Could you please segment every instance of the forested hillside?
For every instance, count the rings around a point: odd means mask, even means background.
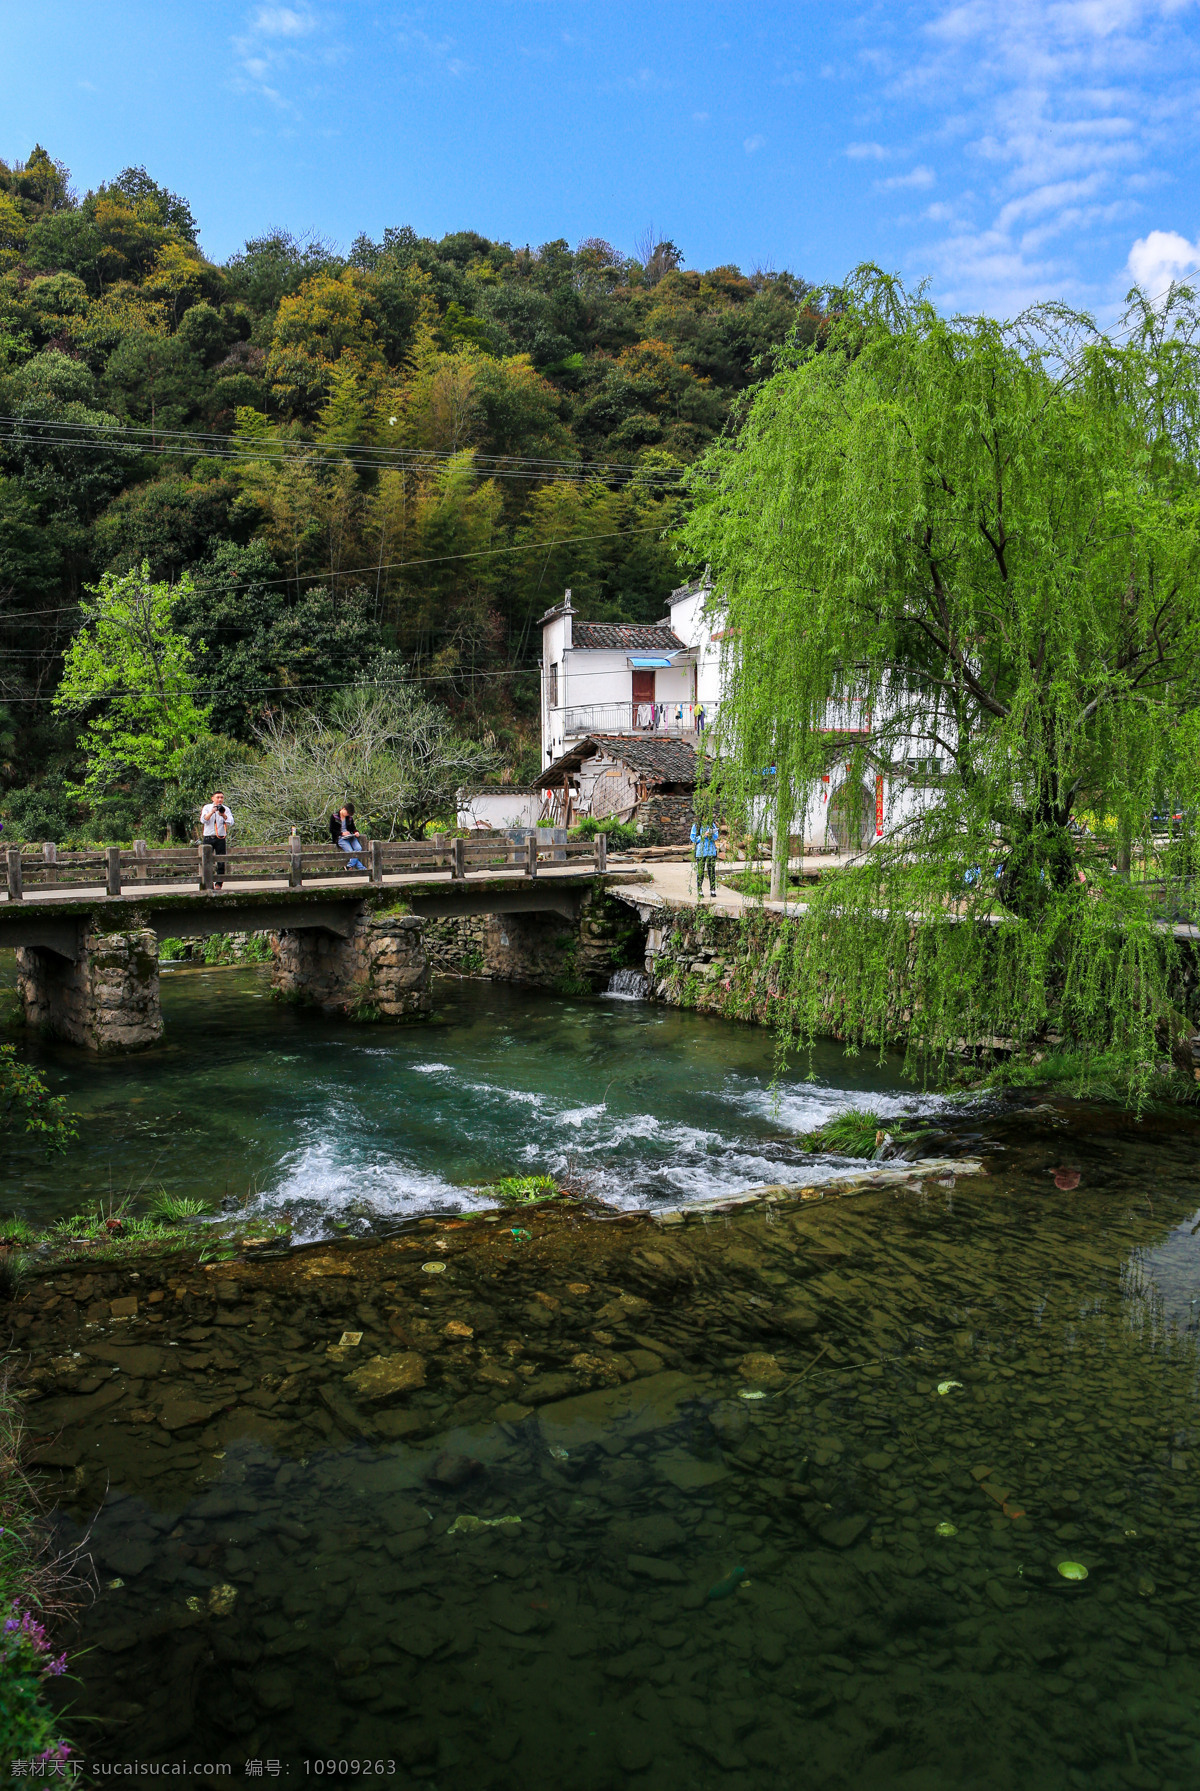
[[[66,651],[101,576],[148,564],[150,579],[183,585],[171,611],[210,730],[224,741],[249,742],[269,710],[323,703],[379,660],[415,678],[518,774],[535,762],[537,617],[569,584],[579,607],[603,619],[655,619],[682,570],[662,535],[678,514],[677,480],[795,324],[815,329],[804,282],[785,274],[685,270],[672,243],[648,243],[639,261],[598,240],[515,248],[464,230],[431,242],[405,227],[355,241],[347,254],[275,230],[220,266],[205,258],[190,205],[136,168],[78,199],[65,169],[40,148],[0,172],[0,805],[10,837],[116,836],[162,828],[162,791],[144,769],[84,789],[77,714],[52,707]]]

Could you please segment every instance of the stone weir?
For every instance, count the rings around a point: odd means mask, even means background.
[[[646,872],[562,873],[527,882],[501,877],[371,891],[322,888],[217,896],[172,892],[114,902],[69,898],[35,909],[0,904],[0,944],[16,946],[19,992],[26,1023],[97,1053],[153,1046],[162,1036],[158,948],[163,938],[237,931],[270,931],[274,955],[273,984],[278,996],[357,1019],[407,1021],[421,1019],[432,1010],[431,970],[464,967],[498,978],[579,993],[602,985],[628,954],[638,926],[627,907],[612,901],[608,888],[617,881],[645,880]]]

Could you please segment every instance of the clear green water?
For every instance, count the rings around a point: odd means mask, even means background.
[[[159,1048],[130,1058],[95,1060],[70,1047],[33,1045],[18,1028],[9,1031],[81,1115],[81,1145],[62,1166],[21,1145],[11,1153],[25,1216],[59,1216],[89,1197],[162,1187],[216,1204],[224,1200],[291,1217],[298,1237],[318,1237],[336,1220],[364,1230],[378,1222],[471,1205],[470,1186],[526,1170],[581,1174],[600,1197],[628,1206],[707,1198],[779,1178],[796,1157],[785,1141],[848,1104],[869,1101],[884,1113],[925,1105],[902,1086],[897,1071],[868,1062],[852,1070],[831,1050],[818,1059],[816,1084],[791,1075],[772,1093],[772,1040],[759,1030],[640,1003],[599,998],[567,1001],[484,983],[438,982],[438,1018],[417,1028],[336,1023],[271,1001],[265,970],[170,971],[162,976],[165,1035]]]
[[[476,1791],[819,1787],[834,1791],[1188,1790],[1200,1781],[1200,1512],[1196,1316],[1200,1294],[1200,1181],[1194,1120],[1147,1121],[1025,1104],[972,1119],[988,1176],[675,1225],[544,1212],[523,1224],[416,1220],[379,1246],[323,1246],[276,1264],[56,1278],[33,1286],[14,1316],[38,1373],[27,1419],[55,1474],[63,1544],[87,1538],[99,1591],[84,1615],[69,1719],[90,1761],[227,1762],[240,1783],[248,1762],[279,1762],[280,1777]],[[636,1078],[624,1115],[659,1120],[628,1143],[581,1119],[581,1139],[614,1177],[625,1161],[653,1187],[678,1162],[771,1161],[766,1040],[648,1010],[528,1003],[493,992],[455,1028],[459,1087],[502,1088],[506,1064],[528,1111],[507,1135],[548,1151],[569,1107],[557,1056],[574,1036],[594,1107],[616,1066]],[[324,1040],[272,1011],[256,1052],[239,1053],[216,1012],[191,1024],[200,1071],[227,1109],[241,1065],[298,1049],[326,1067],[309,1112],[363,1115],[373,1062],[356,1032]],[[420,1154],[396,1122],[379,1146],[450,1181],[502,1104],[494,1093],[448,1104],[440,1165],[430,1096]],[[418,1386],[379,1406],[348,1375],[375,1356],[419,1358]],[[275,1123],[285,1139],[304,1109],[297,1077]],[[415,1064],[451,1061],[432,1032],[413,1045]],[[237,1121],[261,1141],[267,1090]],[[137,1292],[137,1318],[113,1322],[106,1301]],[[1055,1190],[1057,1166],[1080,1170],[1077,1191]]]

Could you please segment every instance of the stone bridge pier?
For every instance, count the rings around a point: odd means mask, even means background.
[[[231,932],[270,933],[274,949],[273,985],[280,997],[358,1019],[417,1020],[431,1012],[430,968],[468,970],[511,981],[574,992],[603,986],[611,970],[626,963],[638,922],[625,904],[610,899],[604,874],[579,876],[416,879],[401,889],[379,889],[364,897],[338,888],[231,893],[226,897],[169,890],[129,898],[26,900],[19,891],[0,905],[0,944],[16,948],[19,992],[27,1023],[96,1053],[153,1047],[162,1036],[158,946],[163,939]]]
[[[158,938],[152,928],[139,927],[107,932],[90,923],[79,929],[74,958],[47,946],[26,946],[16,949],[18,988],[26,1022],[66,1041],[97,1052],[143,1049],[158,1042],[164,1030],[160,1003]]]
[[[273,936],[274,958],[272,986],[281,997],[356,1018],[419,1019],[430,1012],[432,1005],[428,962],[423,935],[424,922],[418,915],[378,913],[365,905],[354,915],[353,925],[344,937],[318,929],[282,931]]]

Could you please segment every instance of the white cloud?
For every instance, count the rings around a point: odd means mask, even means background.
[[[880,192],[906,189],[913,190],[927,189],[935,184],[936,177],[929,167],[919,164],[907,174],[889,177],[874,183],[875,189]]]
[[[881,36],[869,94],[915,151],[936,149],[940,188],[950,188],[948,208],[927,207],[907,258],[914,276],[933,272],[939,303],[1012,314],[1034,299],[1056,296],[1091,306],[1116,303],[1117,273],[1130,242],[1172,167],[1200,138],[1200,38],[1194,0],[943,0],[915,33]],[[1168,270],[1196,246],[1167,232],[1151,231],[1129,255]],[[881,194],[921,184],[914,173],[872,183]],[[851,145],[846,154],[867,161],[870,147]]]
[[[766,138],[759,133],[745,139],[743,144],[744,150],[747,155],[753,154],[766,145]]]
[[[284,6],[263,6],[258,8],[251,22],[250,30],[257,36],[295,38],[307,35],[315,29],[317,21],[311,13]]]
[[[1172,281],[1183,279],[1200,268],[1200,240],[1192,242],[1178,232],[1154,230],[1133,243],[1127,262],[1127,271],[1133,281],[1153,298],[1166,291]]]
[[[262,4],[250,11],[244,31],[231,39],[236,64],[229,84],[237,93],[254,95],[297,120],[301,114],[286,90],[297,74],[326,68],[343,57],[344,47],[328,39],[328,18],[312,6]]]
[[[873,141],[866,142],[853,142],[847,145],[845,152],[846,156],[853,160],[887,160],[890,153],[883,145]]]

